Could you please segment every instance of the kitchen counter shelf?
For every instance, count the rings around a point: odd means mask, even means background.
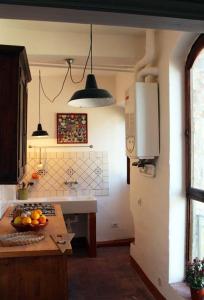
[[[41,242],[30,245],[23,246],[7,247],[0,247],[0,258],[5,257],[20,257],[31,256],[54,255],[61,255],[61,252],[53,241],[50,236],[52,234],[66,234],[67,232],[66,225],[65,225],[60,205],[55,204],[56,216],[52,216],[48,217],[49,223],[41,232],[45,234],[45,239]],[[11,233],[16,232],[14,228],[10,225],[11,219],[9,215],[13,208],[11,206],[6,212],[3,218],[0,222],[0,234],[7,234]],[[71,254],[72,252],[71,243],[69,247],[66,254]]]
[[[67,230],[64,221],[60,205],[56,204],[55,205],[56,216],[50,216],[48,226],[41,231],[45,234],[45,239],[38,243],[24,246],[6,247],[0,247],[0,268],[1,272],[0,281],[1,300],[6,300],[10,299],[15,300],[23,299],[36,300],[46,300],[44,299],[54,300],[58,299],[63,300],[68,300],[68,261],[67,256],[72,253],[71,243],[66,251],[63,255],[49,235],[53,234],[66,234]],[[13,207],[10,207],[6,212],[3,218],[0,222],[0,234],[7,234],[15,231],[10,224],[11,219],[9,215]]]

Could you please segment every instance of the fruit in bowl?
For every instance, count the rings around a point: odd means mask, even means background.
[[[16,212],[15,213],[11,222],[11,225],[18,231],[23,231],[38,230],[43,228],[48,224],[48,220],[46,216],[44,215],[43,214],[41,210],[37,209],[29,212],[27,212],[20,210]]]

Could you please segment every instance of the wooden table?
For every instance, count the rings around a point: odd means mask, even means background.
[[[10,247],[0,247],[0,300],[18,300],[23,299],[34,300],[54,300],[58,299],[63,300],[68,299],[68,279],[67,258],[72,252],[71,244],[68,245],[68,248],[64,255],[61,252],[50,236],[52,234],[66,234],[67,230],[64,221],[60,205],[55,205],[56,215],[48,217],[49,223],[42,231],[45,235],[45,239],[41,242],[30,245]],[[15,230],[10,224],[11,219],[8,215],[13,208],[9,208],[0,223],[0,234],[6,234],[15,232]]]

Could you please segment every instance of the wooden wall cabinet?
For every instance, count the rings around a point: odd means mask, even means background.
[[[28,63],[25,47],[19,46],[14,46],[0,45],[0,184],[17,184],[22,178],[25,172],[27,143],[27,83],[31,81],[31,76]]]

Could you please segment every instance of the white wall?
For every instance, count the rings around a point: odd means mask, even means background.
[[[0,218],[1,218],[8,207],[10,202],[16,199],[16,186],[14,185],[0,185]]]
[[[93,144],[95,151],[108,151],[109,159],[109,167],[110,195],[97,197],[98,202],[97,225],[97,240],[100,241],[118,239],[133,237],[133,225],[129,207],[129,195],[128,197],[129,188],[126,183],[126,167],[125,144],[124,109],[116,106],[102,108],[84,109],[78,109],[67,106],[67,101],[76,89],[84,88],[84,83],[77,85],[72,85],[69,79],[61,96],[52,105],[42,96],[41,106],[42,108],[42,122],[43,128],[49,132],[49,139],[42,140],[30,139],[28,143],[37,144],[41,143],[45,144],[56,144],[56,112],[88,112],[88,134],[89,144]],[[38,118],[38,68],[31,68],[33,81],[29,84],[28,113],[28,138],[31,137],[32,131],[36,129]],[[50,96],[56,94],[62,81],[65,70],[54,70],[47,68],[41,69],[45,89]],[[109,90],[115,96],[115,76],[97,76],[96,77],[99,86]],[[111,223],[118,223],[120,227],[115,229],[111,228]],[[73,148],[73,151],[80,151],[76,148]]]
[[[185,177],[184,168],[184,118],[183,79],[184,65],[187,53],[193,40],[193,35],[176,32],[161,31],[159,34],[157,43],[159,51],[159,57],[158,61],[159,71],[160,107],[160,155],[157,165],[157,173],[156,178],[147,178],[142,176],[134,166],[131,170],[131,207],[134,219],[135,237],[135,244],[131,248],[131,254],[141,267],[148,277],[168,300],[172,300],[181,299],[169,285],[169,283],[182,281],[184,274],[185,250],[185,206],[186,202],[184,188],[184,181]],[[141,205],[137,200],[141,199]]]
[[[134,83],[135,76],[134,73],[122,72],[116,74],[116,96],[117,104],[124,107],[125,105],[125,93],[130,86]]]
[[[169,83],[168,72],[168,66],[169,48],[172,42],[170,38],[164,40],[165,36],[161,39],[162,45],[160,46],[159,63],[159,79],[160,101],[160,156],[157,165],[156,173],[156,178],[153,179],[144,177],[138,172],[137,168],[132,167],[131,174],[131,183],[135,182],[134,186],[131,185],[131,202],[135,212],[135,214],[133,211],[135,228],[135,246],[131,248],[131,254],[139,264],[152,282],[158,287],[158,279],[161,278],[164,292],[168,281],[168,229],[169,219],[168,215],[169,191],[169,110],[168,87]],[[142,201],[142,205],[140,207],[138,201],[140,197]]]

